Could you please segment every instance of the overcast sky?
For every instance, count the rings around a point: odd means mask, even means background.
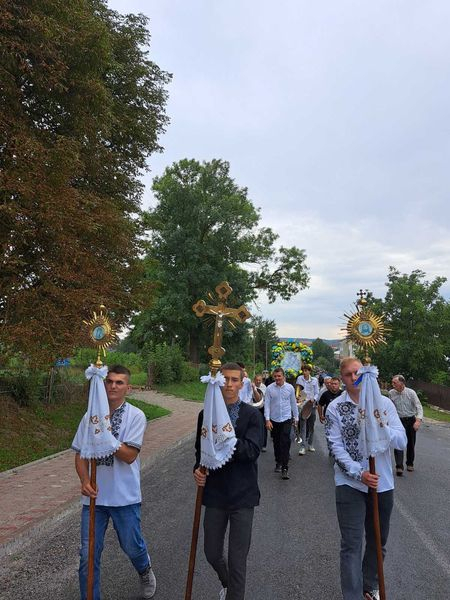
[[[238,185],[247,187],[254,205],[261,208],[262,224],[270,226],[280,235],[279,244],[304,247],[311,273],[311,287],[289,301],[269,305],[264,297],[250,311],[276,321],[280,337],[342,337],[342,314],[350,309],[361,286],[384,298],[388,269],[391,264],[404,273],[421,268],[430,280],[438,275],[450,277],[449,185],[450,181],[450,2],[446,0],[289,0],[110,0],[109,6],[122,13],[143,13],[150,18],[151,59],[173,75],[167,111],[171,124],[161,142],[166,151],[150,158],[151,174],[146,177],[145,207],[154,205],[150,181],[172,163],[186,157],[202,161],[220,158],[231,162],[231,175]],[[442,288],[443,296],[450,299],[450,284]]]

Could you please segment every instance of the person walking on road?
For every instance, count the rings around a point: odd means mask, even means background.
[[[86,600],[87,594],[88,553],[89,537],[89,510],[90,498],[96,498],[95,513],[94,593],[94,600],[100,600],[100,563],[106,529],[111,518],[121,547],[132,563],[140,578],[142,598],[149,599],[154,596],[156,589],[156,579],[151,566],[151,561],[141,530],[141,500],[139,455],[147,422],[145,415],[141,410],[126,402],[125,398],[130,390],[130,372],[125,366],[115,365],[109,369],[105,382],[105,386],[110,410],[110,422],[112,433],[122,443],[114,454],[97,460],[97,486],[95,490],[90,484],[89,461],[80,457],[86,415],[83,417],[72,444],[75,453],[75,468],[80,480],[82,497],[81,538],[79,577],[81,600]]]
[[[302,374],[297,378],[296,383],[297,386],[302,386],[304,394],[306,395],[306,402],[312,403],[310,414],[306,416],[302,416],[302,411],[300,412],[299,427],[299,434],[302,441],[300,445],[299,455],[304,455],[306,452],[306,448],[312,452],[316,451],[313,445],[314,428],[316,417],[316,408],[319,395],[319,386],[317,378],[311,375],[312,370],[311,365],[305,363],[302,366]]]
[[[401,422],[405,429],[407,438],[406,461],[407,471],[414,472],[416,434],[423,420],[423,408],[419,399],[415,391],[411,388],[407,388],[405,378],[401,375],[395,375],[392,379],[392,384],[393,388],[389,392],[389,397],[393,401]],[[396,472],[397,476],[402,476],[404,468],[404,454],[403,450],[395,450],[394,454],[396,466]]]
[[[361,414],[359,409],[360,389],[355,383],[360,380],[358,371],[363,366],[358,359],[351,357],[342,360],[340,368],[342,381],[346,387],[345,391],[328,405],[325,420],[325,431],[329,449],[335,461],[336,508],[341,535],[340,566],[341,586],[343,600],[379,599],[376,544],[373,523],[373,500],[368,488],[377,490],[379,510],[382,551],[384,557],[389,530],[390,518],[393,506],[393,494],[394,484],[390,448],[401,449],[406,448],[406,434],[395,409],[391,401],[379,393],[374,417],[381,423],[390,441],[385,451],[377,454],[376,459],[377,474],[370,474],[368,456],[363,456],[361,434],[363,426],[360,421],[367,416]],[[365,535],[365,550],[362,556],[364,535]]]
[[[281,367],[276,367],[273,372],[274,382],[267,387],[265,397],[264,414],[267,430],[272,431],[275,459],[275,472],[281,472],[282,479],[289,480],[288,467],[291,437],[292,418],[297,428],[298,422],[298,409],[295,396],[295,391],[293,386],[286,382],[284,371]]]
[[[204,549],[206,558],[216,572],[222,585],[219,595],[219,600],[244,600],[245,592],[247,556],[250,548],[254,509],[259,504],[260,494],[258,483],[257,460],[259,456],[263,441],[264,422],[259,411],[239,398],[244,378],[244,370],[236,363],[227,363],[220,369],[226,381],[221,390],[237,440],[232,458],[220,468],[203,472],[200,467],[201,453],[201,439],[203,424],[203,410],[199,413],[195,446],[196,460],[194,467],[194,478],[197,486],[204,486],[203,503],[205,507],[204,520]],[[228,550],[228,561],[224,555],[225,535],[229,523]]]

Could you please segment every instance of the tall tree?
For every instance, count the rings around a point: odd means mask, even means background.
[[[147,260],[149,278],[157,281],[157,297],[151,312],[145,312],[136,319],[133,336],[141,342],[159,335],[175,337],[183,344],[189,344],[191,361],[198,361],[198,351],[208,347],[209,337],[202,336],[202,325],[191,310],[193,302],[203,297],[222,280],[228,280],[234,289],[234,300],[240,303],[249,302],[256,298],[259,291],[265,290],[271,302],[280,297],[287,300],[307,285],[309,280],[304,251],[296,248],[274,248],[278,236],[269,228],[259,227],[260,213],[248,198],[246,188],[239,187],[230,176],[228,162],[215,160],[201,164],[195,160],[183,160],[167,168],[164,174],[154,180],[153,188],[158,204],[145,217],[150,239]]]
[[[325,341],[320,338],[316,338],[311,344],[311,348],[313,352],[314,357],[316,366],[323,369],[331,374],[335,373],[337,365],[337,361],[334,355],[333,349]]]
[[[385,299],[374,299],[373,307],[386,315],[386,324],[390,329],[386,337],[387,345],[379,347],[373,354],[372,361],[379,367],[382,377],[389,379],[393,374],[400,373],[407,377],[450,384],[449,360],[450,356],[450,304],[441,296],[440,289],[447,279],[437,276],[431,283],[425,279],[426,275],[420,270],[415,270],[410,274],[401,274],[395,267],[390,267],[387,284],[387,291]]]
[[[141,304],[139,222],[137,218],[142,190],[139,178],[150,153],[161,150],[157,140],[167,123],[165,114],[167,74],[150,60],[146,48],[150,39],[145,16],[123,15],[107,9],[103,0],[31,0],[27,2],[12,0],[0,7],[0,235],[2,276],[0,286],[0,339],[5,347],[26,352],[36,362],[45,362],[68,353],[81,337],[80,321],[90,308],[102,301],[112,308],[118,326]]]

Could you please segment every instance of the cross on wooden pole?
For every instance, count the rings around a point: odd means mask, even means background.
[[[225,350],[222,346],[223,332],[224,323],[226,319],[232,319],[240,323],[244,323],[251,315],[247,308],[243,304],[238,308],[232,308],[226,305],[227,300],[232,291],[231,287],[226,280],[217,285],[215,289],[218,298],[218,302],[216,306],[206,304],[205,300],[200,300],[195,303],[192,308],[198,318],[210,314],[215,321],[213,344],[207,349],[212,358],[209,364],[211,370],[211,374],[215,375],[220,368],[221,364],[220,358],[224,355]]]
[[[221,364],[220,358],[224,355],[225,350],[222,346],[223,332],[223,328],[225,320],[234,320],[240,323],[244,323],[251,315],[247,308],[243,304],[238,308],[232,308],[226,305],[227,300],[232,291],[231,287],[225,280],[216,286],[215,290],[217,294],[217,305],[208,305],[204,300],[200,300],[195,303],[192,308],[196,315],[200,317],[207,315],[213,320],[215,324],[213,341],[212,345],[208,348],[208,352],[212,358],[209,363],[212,376],[215,376],[220,368]],[[188,572],[185,594],[185,600],[191,600],[194,571],[200,519],[203,493],[204,488],[198,485],[195,508]],[[215,301],[213,294],[207,294],[212,301]]]

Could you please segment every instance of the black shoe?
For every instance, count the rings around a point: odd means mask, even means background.
[[[288,470],[286,469],[282,469],[282,479],[284,480],[288,480],[289,478]]]
[[[280,473],[281,471],[281,466],[280,464],[276,464],[274,472],[276,473]]]
[[[396,475],[398,476],[402,476],[403,474],[403,468],[399,467],[396,467]]]

